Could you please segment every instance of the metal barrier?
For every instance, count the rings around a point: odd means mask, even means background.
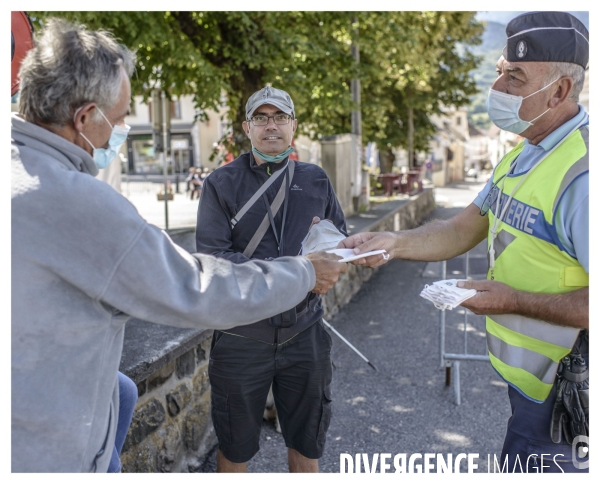
[[[456,405],[461,405],[460,361],[490,361],[487,352],[487,342],[486,345],[486,354],[468,354],[468,339],[467,332],[468,314],[470,311],[465,308],[464,316],[463,337],[463,353],[447,353],[445,348],[446,330],[445,324],[446,322],[446,315],[445,310],[440,310],[439,347],[440,363],[440,367],[446,369],[446,378],[445,385],[450,386],[452,379],[454,375],[454,382],[453,386]],[[469,279],[469,251],[465,256],[465,279]],[[446,261],[442,261],[442,275],[441,279],[445,280],[447,276]]]

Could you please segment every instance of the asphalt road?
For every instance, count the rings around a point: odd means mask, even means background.
[[[462,362],[460,369],[462,405],[456,406],[452,386],[445,386],[446,369],[440,367],[439,350],[439,313],[432,304],[418,296],[425,284],[441,279],[440,265],[406,261],[392,261],[379,269],[347,306],[329,322],[374,363],[379,371],[375,372],[334,335],[333,359],[335,367],[332,386],[333,414],[324,455],[320,460],[320,472],[340,472],[340,453],[367,454],[371,463],[374,453],[407,454],[452,454],[452,460],[460,453],[479,454],[476,472],[488,472],[488,454],[499,456],[510,411],[507,395],[507,387],[487,362]],[[273,422],[263,422],[260,451],[249,463],[248,472],[287,472],[287,454],[282,436],[274,431]],[[481,184],[467,183],[444,189],[436,189],[437,208],[432,214],[432,218],[446,218],[452,216],[473,199]],[[459,353],[463,351],[465,317],[462,308],[446,312],[446,351]],[[485,350],[485,319],[469,313],[467,323],[468,353],[484,354]],[[485,255],[485,249],[482,244],[472,251],[471,263],[477,272]],[[215,452],[208,456],[201,472],[215,472]],[[461,271],[463,261],[455,261],[449,268],[458,269],[455,274],[448,273],[447,277],[465,277]],[[467,460],[462,460],[460,467],[462,472],[466,472]]]

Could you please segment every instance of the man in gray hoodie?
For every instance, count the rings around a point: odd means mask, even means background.
[[[182,327],[225,329],[258,321],[301,302],[309,291],[324,294],[347,268],[336,256],[320,253],[307,257],[283,257],[271,262],[253,261],[241,265],[202,254],[191,255],[176,246],[163,231],[145,222],[129,202],[109,186],[93,177],[115,157],[129,130],[123,120],[128,113],[131,94],[129,78],[134,68],[134,55],[104,31],[95,32],[57,19],[48,21],[42,36],[26,57],[21,68],[20,113],[11,117],[12,329],[12,472],[106,472],[110,461],[118,417],[118,371],[125,323],[130,316],[157,323]]]

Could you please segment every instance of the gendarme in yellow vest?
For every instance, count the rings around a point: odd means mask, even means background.
[[[588,140],[589,134],[588,127],[584,126],[575,131],[536,168],[516,191],[498,229],[498,234],[494,244],[495,256],[494,279],[522,291],[553,294],[565,292],[588,286],[588,275],[578,262],[564,251],[555,230],[556,207],[568,186],[579,176],[588,170]],[[543,402],[551,391],[560,360],[570,352],[579,332],[577,328],[564,327],[516,315],[487,315],[486,320],[487,340],[490,359],[493,366],[504,379],[523,394],[534,401]],[[507,173],[511,164],[523,149],[522,142],[505,156],[494,172],[494,185],[498,183]],[[498,217],[522,175],[507,175],[503,185]],[[496,207],[495,201],[488,213],[491,228]],[[487,278],[491,279],[491,272],[488,268]],[[488,234],[488,249],[492,235]]]

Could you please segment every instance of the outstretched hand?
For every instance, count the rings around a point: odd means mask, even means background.
[[[311,253],[306,256],[312,263],[316,274],[316,284],[312,291],[313,293],[320,294],[324,294],[330,290],[337,281],[342,273],[347,272],[348,268],[347,264],[338,262],[341,258],[339,256],[321,251]]]
[[[390,256],[386,259],[383,254],[379,254],[368,257],[355,260],[352,263],[356,265],[361,265],[373,268],[384,264],[390,259],[394,258],[396,240],[396,236],[390,232],[367,232],[356,234],[345,239],[339,243],[337,248],[353,248],[355,254],[359,254],[377,250],[384,249]]]

